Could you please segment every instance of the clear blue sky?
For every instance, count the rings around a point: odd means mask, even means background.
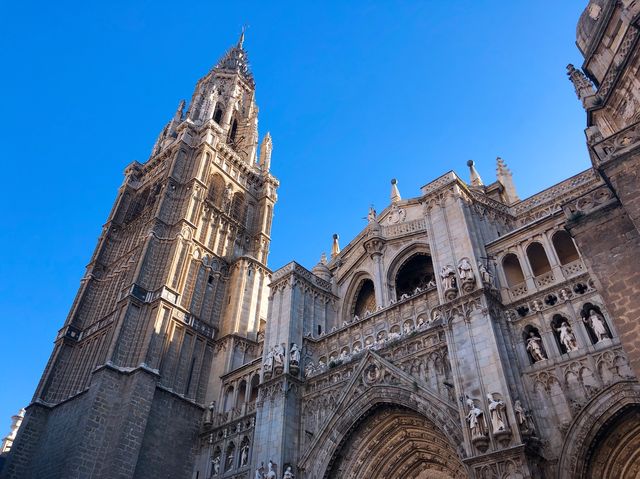
[[[590,166],[583,138],[585,116],[564,71],[567,63],[582,64],[575,43],[575,25],[587,0],[308,2],[194,1],[14,2],[2,1],[3,26],[0,32],[2,110],[0,131],[3,180],[0,276],[1,348],[0,438],[8,432],[9,417],[29,401],[51,351],[56,332],[62,325],[121,181],[123,168],[132,160],[145,161],[158,134],[182,98],[189,99],[196,82],[236,40],[242,24],[249,25],[245,44],[257,83],[261,135],[271,130],[274,142],[272,169],[282,182],[274,222],[270,265],[274,270],[293,259],[310,268],[330,246],[332,232],[339,232],[344,247],[362,227],[369,203],[381,210],[388,204],[391,177],[397,177],[403,198],[419,195],[419,187],[452,168],[467,178],[466,160],[473,159],[486,183],[495,180],[495,157],[501,155],[513,171],[520,197],[528,196]]]

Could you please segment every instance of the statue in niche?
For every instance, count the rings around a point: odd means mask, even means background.
[[[273,349],[274,369],[280,369],[284,368],[285,350],[282,344],[276,344]]]
[[[547,358],[543,349],[542,344],[542,339],[536,335],[534,331],[530,331],[527,340],[526,349],[531,355],[535,363],[536,362],[546,360]]]
[[[486,267],[481,261],[478,261],[478,269],[481,279],[482,283],[488,285],[493,285],[493,278],[491,274]]]
[[[259,467],[256,470],[254,475],[254,479],[264,479],[264,466],[262,462]]]
[[[225,466],[225,472],[230,470],[233,469],[234,455],[234,449],[229,447],[228,451]]]
[[[466,418],[469,424],[472,439],[477,438],[484,438],[487,434],[487,429],[483,411],[476,405],[472,399],[468,398],[467,400],[467,404],[469,408],[469,411]]]
[[[218,475],[220,471],[220,457],[219,452],[212,460],[212,471],[213,475]]]
[[[300,360],[300,350],[297,344],[296,343],[292,343],[290,351],[290,366],[299,366]]]
[[[265,373],[271,373],[273,369],[274,361],[274,352],[273,348],[268,351],[268,352],[264,362],[264,369]]]
[[[488,394],[487,398],[489,405],[489,410],[493,433],[498,433],[503,432],[507,430],[506,409],[505,403],[501,400],[496,400],[492,394]]]
[[[339,358],[339,360],[343,361],[343,362],[348,360],[350,359],[350,355],[348,354],[346,350],[342,350],[340,355]]]
[[[353,347],[353,352],[354,354],[358,354],[361,350],[360,346],[361,345],[357,344]]]
[[[283,479],[294,479],[295,477],[292,471],[292,470],[291,466],[288,466],[283,476]]]
[[[240,463],[240,467],[245,467],[248,463],[249,448],[249,444],[245,442],[245,444],[241,449]]]
[[[566,320],[561,323],[560,328],[554,328],[560,335],[560,341],[565,348],[566,348],[567,352],[576,351],[578,348],[576,339],[574,335],[568,322]]]
[[[607,330],[605,323],[604,317],[600,314],[594,309],[591,309],[588,318],[582,319],[590,328],[596,337],[598,342],[602,341],[606,339],[610,339],[610,336]]]
[[[513,408],[516,419],[517,424],[521,431],[530,432],[532,430],[529,426],[529,421],[526,412],[523,407],[520,400],[516,400],[514,403]]]
[[[216,405],[216,401],[211,401],[205,412],[205,423],[210,424],[213,422],[213,418]]]

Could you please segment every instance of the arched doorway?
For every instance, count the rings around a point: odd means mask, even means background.
[[[353,426],[334,453],[323,478],[359,479],[357,478],[380,479],[400,477],[408,479],[455,479],[468,477],[465,467],[461,462],[455,449],[435,424],[424,416],[406,407],[390,404],[379,404],[364,415]]]
[[[602,391],[590,401],[574,420],[566,434],[565,442],[560,459],[557,478],[562,479],[568,477],[579,479],[640,479],[640,385],[631,381],[623,381],[614,384]]]
[[[412,256],[402,264],[395,276],[396,299],[400,299],[405,294],[410,296],[415,293],[416,288],[427,289],[429,285],[434,279],[434,273],[432,261],[430,256],[423,253],[417,253]]]

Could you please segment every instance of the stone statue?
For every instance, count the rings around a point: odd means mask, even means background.
[[[458,269],[460,278],[463,283],[469,282],[473,282],[475,279],[472,267],[467,258],[463,258],[458,265]]]
[[[554,329],[560,333],[560,340],[568,352],[575,351],[578,349],[577,342],[575,337],[567,321],[563,321],[560,327]]]
[[[220,457],[219,455],[212,459],[212,467],[213,475],[218,475],[220,471]]]
[[[233,469],[234,455],[234,450],[233,448],[229,448],[225,464],[225,472],[230,470]]]
[[[480,260],[478,263],[478,270],[483,284],[492,285],[493,283],[493,278],[491,274],[487,269],[485,265]]]
[[[242,467],[246,466],[248,462],[249,448],[249,444],[247,443],[241,448],[240,461],[240,467]]]
[[[467,399],[467,404],[469,408],[469,411],[466,418],[469,423],[469,426],[472,438],[481,438],[485,437],[487,433],[486,428],[483,411],[477,407],[472,399]]]
[[[300,360],[300,350],[297,344],[296,343],[292,343],[290,351],[290,366],[299,366]]]
[[[293,474],[291,466],[288,466],[283,476],[283,479],[294,479],[294,474]]]
[[[275,464],[271,461],[268,462],[267,471],[265,476],[265,479],[274,479],[277,477],[275,469]]]
[[[343,350],[340,355],[339,358],[339,359],[344,362],[351,358],[350,357],[346,350]]]
[[[521,400],[515,400],[513,408],[517,423],[520,428],[524,430],[528,429],[526,413],[520,401]]]
[[[255,472],[254,479],[264,479],[264,466],[262,462],[258,468],[257,468]]]
[[[310,377],[315,371],[315,367],[313,362],[311,361],[310,361],[306,364],[305,369],[305,377]]]
[[[592,331],[596,337],[598,342],[606,339],[610,339],[610,336],[608,332],[605,324],[604,317],[600,314],[594,309],[591,309],[588,318],[583,321],[588,324]]]
[[[546,360],[547,358],[542,347],[542,341],[540,337],[536,335],[534,331],[530,331],[527,340],[526,348],[529,352],[535,362]]]
[[[276,344],[273,349],[273,353],[274,365],[275,368],[284,368],[285,352],[284,347],[280,344]]]
[[[492,394],[488,394],[487,398],[489,405],[489,410],[493,433],[498,433],[507,430],[506,409],[505,403],[501,400],[495,400]]]
[[[373,207],[373,205],[372,204],[369,208],[369,211],[367,217],[368,222],[371,223],[376,221],[376,217],[377,215],[376,211]]]
[[[318,371],[322,372],[326,369],[326,365],[324,361],[321,358],[318,362]]]
[[[447,265],[442,267],[440,275],[441,275],[443,286],[445,290],[455,289],[456,287],[455,271],[451,265]]]
[[[271,372],[273,368],[274,358],[274,351],[272,347],[268,352],[264,362],[264,368],[265,372]]]
[[[216,405],[216,401],[211,401],[205,412],[205,423],[210,424],[213,422],[213,418]]]

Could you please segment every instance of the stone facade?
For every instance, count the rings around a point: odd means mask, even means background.
[[[496,182],[485,184],[471,161],[469,182],[451,171],[423,186],[418,197],[403,199],[393,179],[389,204],[379,213],[370,208],[367,226],[341,251],[336,234],[331,254],[309,271],[294,261],[272,273],[266,266],[277,180],[269,173],[272,145],[268,133],[258,149],[256,93],[241,39],[197,85],[187,112],[183,103],[161,134],[147,163],[130,165],[76,299],[1,474],[5,478],[160,477],[203,479],[444,478],[624,478],[639,475],[640,419],[640,328],[636,320],[639,310],[640,199],[636,179],[640,163],[639,4],[635,1],[591,0],[578,24],[578,45],[586,59],[581,71],[570,65],[567,72],[587,112],[587,139],[593,167],[522,201],[504,160],[497,158]]]

